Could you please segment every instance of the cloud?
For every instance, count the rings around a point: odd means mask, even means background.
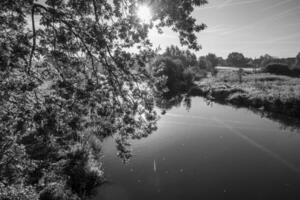
[[[294,0],[280,0],[280,1],[272,5],[261,10],[261,11],[265,11],[270,10],[277,7],[281,6],[293,1]]]
[[[232,26],[231,26],[220,24],[221,25],[211,26],[213,27],[208,26],[203,32],[204,33],[222,33],[226,31],[228,31],[232,29]]]
[[[197,9],[201,10],[208,9],[212,9],[216,8],[219,9],[232,6],[237,6],[241,5],[252,4],[258,2],[262,2],[262,0],[242,0],[244,1],[240,0],[225,0],[225,2],[221,4],[216,3],[213,5],[209,6],[209,3],[208,6],[204,6]]]
[[[228,44],[237,45],[235,44],[242,45],[258,45],[275,44],[299,44],[300,35],[297,33],[293,33],[295,34],[292,34],[281,36],[270,38],[262,40],[250,40],[232,41],[224,41],[223,44]]]
[[[297,7],[293,7],[277,14],[274,14],[264,18],[256,21],[252,23],[248,24],[244,26],[239,27],[223,33],[222,35],[232,34],[232,33],[246,29],[250,28],[254,26],[268,21],[272,21],[286,16],[292,14],[292,12],[299,9],[300,7],[300,6],[295,6]]]

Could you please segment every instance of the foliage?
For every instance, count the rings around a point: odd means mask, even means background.
[[[292,65],[291,69],[294,75],[296,76],[300,76],[300,52],[299,52],[296,57],[295,59],[295,63]]]
[[[20,199],[24,200],[28,200],[37,199],[37,195],[36,192],[33,187],[29,186],[25,186],[21,184],[16,184],[7,186],[1,183],[0,184],[0,194],[1,200],[20,200]]]
[[[299,52],[296,57],[295,62],[295,66],[299,68],[300,68],[300,52]]]
[[[269,64],[274,61],[274,58],[271,56],[267,54],[265,54],[265,55],[260,57],[260,67],[263,68],[265,67]]]
[[[205,56],[201,56],[200,58],[199,56],[198,62],[199,68],[202,69],[208,70],[212,68],[212,63],[208,60],[207,60]]]
[[[196,55],[189,50],[180,50],[179,47],[172,45],[171,46],[166,48],[165,53],[164,51],[163,56],[172,57],[170,58],[176,59],[180,59],[184,66],[185,67],[197,66],[197,59]]]
[[[187,70],[193,75],[193,79],[196,81],[200,81],[201,79],[206,77],[207,75],[207,70],[205,69],[203,69],[198,66],[193,66],[195,67],[190,67],[185,70]]]
[[[128,0],[120,1],[98,0],[57,0],[36,1],[30,0],[18,1],[2,0],[0,4],[0,126],[0,199],[37,199],[39,194],[42,199],[81,199],[101,180],[102,174],[99,144],[104,137],[114,134],[120,151],[120,157],[128,159],[127,141],[131,138],[136,138],[150,134],[156,127],[156,114],[153,108],[153,97],[150,93],[152,81],[145,69],[145,62],[154,55],[148,36],[149,29],[155,28],[160,32],[163,27],[169,27],[178,32],[181,44],[194,49],[199,49],[195,33],[205,28],[204,24],[197,25],[191,16],[194,6],[205,4],[206,0],[180,0],[152,1]],[[152,7],[154,15],[150,24],[143,24],[136,15],[137,5],[144,2]],[[85,180],[77,179],[75,173],[80,173]],[[130,51],[134,46],[139,50],[136,54]],[[80,147],[78,151],[73,150]]]
[[[272,64],[268,64],[263,70],[264,72],[278,75],[291,75],[292,73],[288,65],[277,63],[270,63]]]
[[[212,68],[214,68],[218,65],[219,61],[218,57],[214,54],[212,53],[208,53],[210,54],[206,55],[206,60],[210,62],[212,66]]]
[[[181,91],[183,86],[182,84],[184,67],[181,60],[177,59],[176,60],[170,57],[159,57],[154,61],[152,69],[154,71],[152,72],[155,79],[156,88],[157,88],[165,93],[168,93],[169,91],[174,92]],[[161,81],[162,78],[165,81]]]
[[[195,54],[188,50],[182,50],[176,46],[172,45],[166,48],[165,52],[160,56],[157,57],[151,65],[152,72],[156,80],[156,87],[160,89],[164,93],[179,93],[187,90],[193,85],[193,81],[198,80],[206,76],[207,70],[212,71],[212,66],[209,60],[207,59],[197,61],[197,58]],[[209,54],[208,57],[210,58],[214,58],[217,63],[217,57],[213,54]]]
[[[194,71],[195,72],[190,66],[190,68],[184,69],[183,73],[182,74],[182,78],[184,82],[185,86],[184,84],[184,88],[190,88],[191,85],[192,87],[195,77]]]
[[[240,83],[239,78],[236,74],[236,72],[230,72],[222,71],[215,77],[205,79],[198,85],[198,91],[193,92],[203,95],[207,95],[210,98],[220,102],[229,102],[235,105],[258,109],[274,113],[281,114],[295,118],[299,118],[300,114],[300,82],[298,78],[293,78],[286,76],[282,76],[265,73],[254,74],[252,73],[243,75],[243,83]]]
[[[228,56],[227,61],[228,64],[236,67],[245,67],[247,64],[247,60],[242,53],[234,52],[232,54],[231,52]]]
[[[214,54],[211,53],[209,54],[208,55],[199,57],[198,62],[198,64],[199,68],[205,70],[209,72],[214,76],[217,74],[216,66],[219,64],[220,58],[219,58]]]

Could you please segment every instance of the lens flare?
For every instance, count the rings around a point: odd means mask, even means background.
[[[145,23],[150,22],[151,18],[152,18],[152,14],[150,9],[149,7],[145,5],[142,5],[138,7],[137,15],[141,20],[141,21]]]

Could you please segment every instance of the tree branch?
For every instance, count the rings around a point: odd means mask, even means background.
[[[36,34],[35,23],[34,16],[36,4],[33,4],[31,11],[32,28],[33,34],[33,43],[30,55],[29,61],[29,65],[27,71],[28,69],[27,73],[29,73],[29,71],[32,65],[32,61],[34,54],[34,53],[36,46]]]

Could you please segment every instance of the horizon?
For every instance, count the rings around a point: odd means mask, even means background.
[[[195,9],[192,14],[196,19],[198,23],[203,23],[207,25],[207,28],[197,34],[199,43],[203,48],[195,53],[198,57],[209,53],[213,53],[220,57],[227,58],[228,54],[232,52],[238,52],[243,53],[245,57],[257,58],[263,55],[268,54],[274,57],[281,58],[288,58],[295,57],[300,51],[300,23],[298,20],[300,17],[300,1],[296,0],[208,0],[208,4],[202,6]],[[148,34],[155,47],[160,46],[163,50],[172,44],[187,49],[179,44],[178,35],[169,29],[164,29],[164,33],[159,35],[154,29]]]

